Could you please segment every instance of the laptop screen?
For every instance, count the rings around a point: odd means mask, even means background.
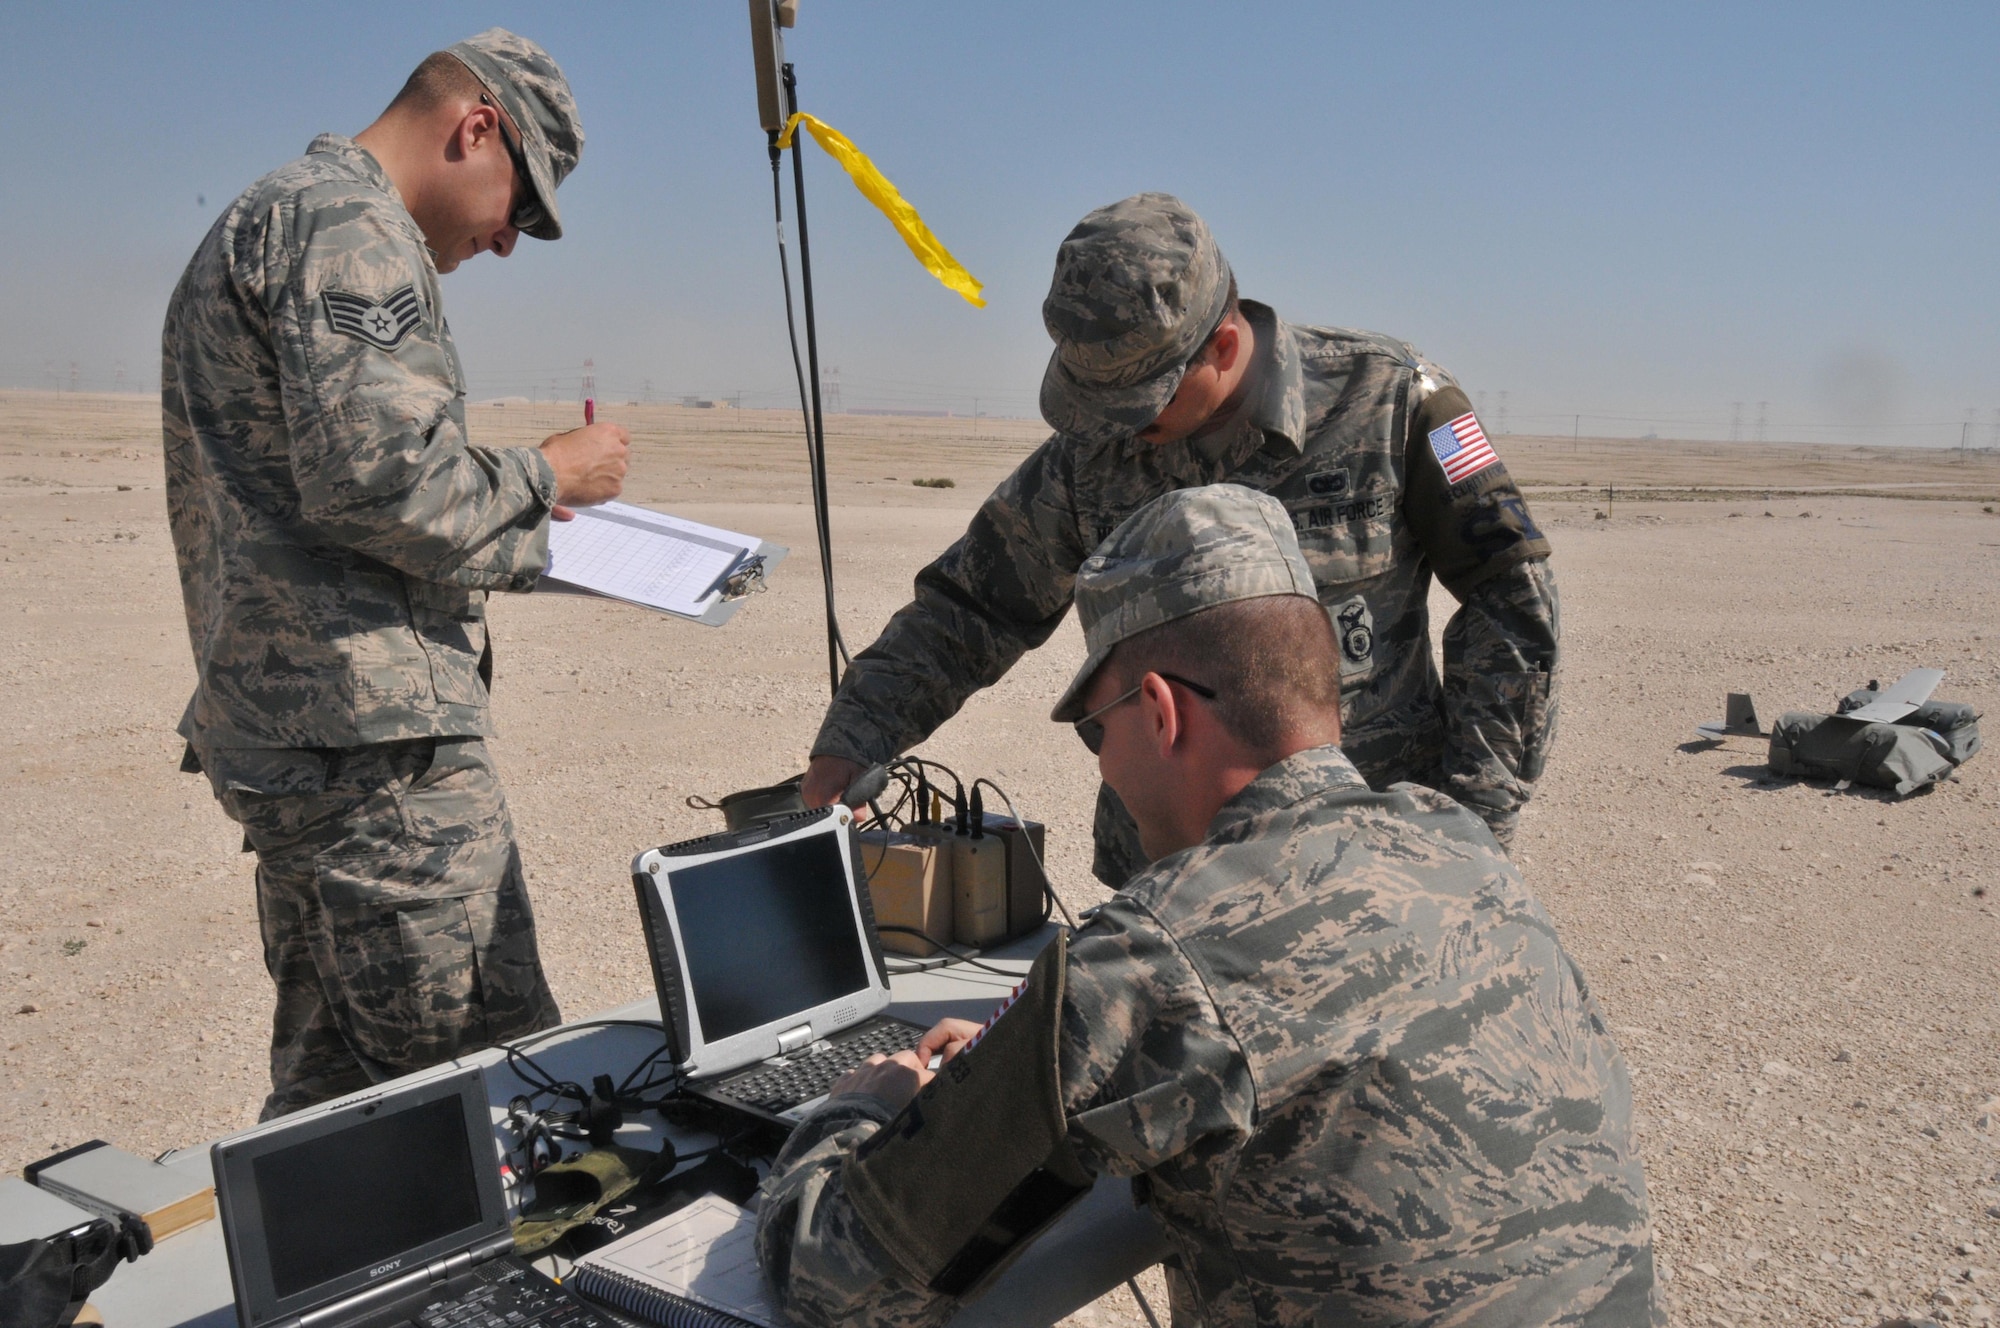
[[[240,1325],[253,1328],[327,1310],[357,1294],[423,1277],[427,1265],[463,1254],[482,1259],[511,1242],[489,1097],[482,1068],[469,1065],[417,1076],[301,1111],[215,1144],[210,1155]]]
[[[461,1101],[455,1094],[360,1120],[334,1133],[323,1134],[255,1156],[252,1165],[273,1293],[280,1299],[388,1262],[403,1254],[480,1224],[480,1199]]]
[[[811,834],[707,862],[671,868],[668,884],[682,939],[689,985],[704,1040],[713,1043],[868,988],[869,962],[850,897],[842,836]]]

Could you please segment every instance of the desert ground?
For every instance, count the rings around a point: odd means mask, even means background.
[[[2000,686],[2000,459],[1989,454],[1512,437],[1497,441],[1552,540],[1566,616],[1560,737],[1516,843],[1516,858],[1589,975],[1632,1067],[1666,1292],[1677,1324],[1876,1324],[1899,1315],[1983,1324],[2000,1300],[2000,751],[1973,758],[1954,781],[1910,799],[1768,778],[1759,740],[1695,741],[1729,690],[1751,692],[1765,720],[1927,664],[1948,671],[1938,694],[1995,715]],[[156,401],[0,392],[0,1098],[0,1167],[98,1136],[150,1155],[250,1124],[264,1092],[269,983],[261,968],[250,858],[201,777],[178,774],[178,720],[193,678],[162,494]],[[685,799],[776,781],[801,767],[828,691],[820,587],[796,416],[604,405],[636,434],[629,499],[789,544],[793,555],[731,625],[713,631],[606,601],[534,595],[494,599],[498,741],[557,996],[575,1018],[651,991],[625,874],[636,849],[720,827]],[[912,574],[956,536],[976,503],[1042,435],[1027,421],[831,419],[832,518],[841,622],[858,649],[905,599]],[[920,750],[966,773],[992,776],[1049,829],[1054,879],[1074,907],[1103,897],[1087,870],[1093,762],[1045,712],[1082,655],[1073,620]],[[526,444],[573,423],[575,406],[475,408],[479,441]],[[1123,1292],[1073,1322],[1139,1322]],[[1453,605],[1434,596],[1437,630]]]

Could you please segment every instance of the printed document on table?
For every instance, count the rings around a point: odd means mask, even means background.
[[[578,1260],[570,1282],[586,1294],[654,1323],[712,1326],[785,1325],[789,1322],[774,1303],[762,1276],[755,1252],[756,1215],[711,1194]]]
[[[550,522],[550,559],[543,578],[574,588],[686,617],[699,618],[722,599],[728,580],[757,558],[763,543],[756,537],[688,521],[623,502],[575,509],[574,520]]]

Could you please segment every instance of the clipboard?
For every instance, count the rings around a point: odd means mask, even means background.
[[[536,593],[575,594],[614,599],[711,627],[720,627],[734,616],[748,596],[762,589],[768,576],[790,551],[757,537],[688,520],[629,503],[611,502],[577,510],[575,520],[550,524],[550,564],[536,585]]]

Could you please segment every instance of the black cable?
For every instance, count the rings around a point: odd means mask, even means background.
[[[794,187],[801,261],[801,291],[806,330],[806,367],[809,372],[810,409],[806,405],[808,374],[799,368],[788,268],[785,262],[781,206],[778,211],[781,266],[785,281],[788,324],[796,373],[801,379],[801,407],[806,416],[809,467],[821,559],[827,621],[830,687],[837,694],[842,668],[852,661],[837,622],[832,558],[823,415],[803,171],[803,135],[795,130],[792,147]],[[789,62],[782,67],[789,116],[798,114],[795,69]],[[778,196],[776,135],[771,136],[771,146],[775,201]]]
[[[776,131],[770,134],[769,154],[773,177],[774,211],[787,320],[788,337],[795,373],[805,434],[810,492],[812,496],[828,621],[830,668],[833,686],[837,692],[838,672],[832,657],[836,652],[843,662],[849,657],[835,617],[830,541],[830,523],[827,517],[822,469],[824,455],[814,448],[814,414],[809,404],[804,365],[800,356],[782,215],[782,194]],[[809,341],[813,330],[809,321]]]
[[[926,768],[938,770],[951,779],[954,787],[953,802],[955,817],[963,829],[963,818],[967,806],[966,785],[956,771],[940,762],[917,756],[905,756],[890,764],[892,768],[900,766],[915,770],[920,774]],[[927,808],[920,808],[920,819],[927,814]]]
[[[1151,1328],[1162,1328],[1154,1312],[1135,1279],[1127,1279],[1126,1285],[1133,1296]]]
[[[1077,929],[1076,919],[1055,892],[1044,861],[1026,832],[1027,822],[1015,807],[1011,797],[991,779],[982,776],[974,780],[975,789],[982,784],[992,789],[1005,805],[1011,818],[1021,827],[1022,840],[1042,877],[1045,895],[1043,918],[1045,923],[1051,915],[1051,908],[1061,911],[1066,923],[1073,932]]]
[[[952,943],[943,941],[917,928],[877,923],[878,932],[895,932],[919,937],[951,958],[939,968],[963,964],[1002,976],[1018,980],[1023,974],[984,963],[970,955],[960,955],[952,947]]]
[[[503,1052],[509,1070],[530,1087],[530,1093],[521,1096],[532,1109],[536,1099],[547,1097],[568,1098],[584,1104],[592,1096],[589,1088],[573,1081],[558,1079],[527,1053],[526,1048],[553,1036],[586,1027],[630,1027],[647,1029],[661,1034],[662,1044],[646,1054],[615,1089],[620,1099],[642,1099],[632,1104],[634,1110],[656,1109],[680,1087],[681,1077],[676,1067],[668,1066],[668,1079],[662,1080],[653,1077],[659,1058],[667,1053],[664,1025],[657,1021],[614,1019],[600,1019],[559,1026],[523,1036],[508,1043],[490,1044]],[[646,1093],[665,1087],[669,1092],[658,1100],[643,1100]],[[552,1118],[575,1114],[542,1112]]]

